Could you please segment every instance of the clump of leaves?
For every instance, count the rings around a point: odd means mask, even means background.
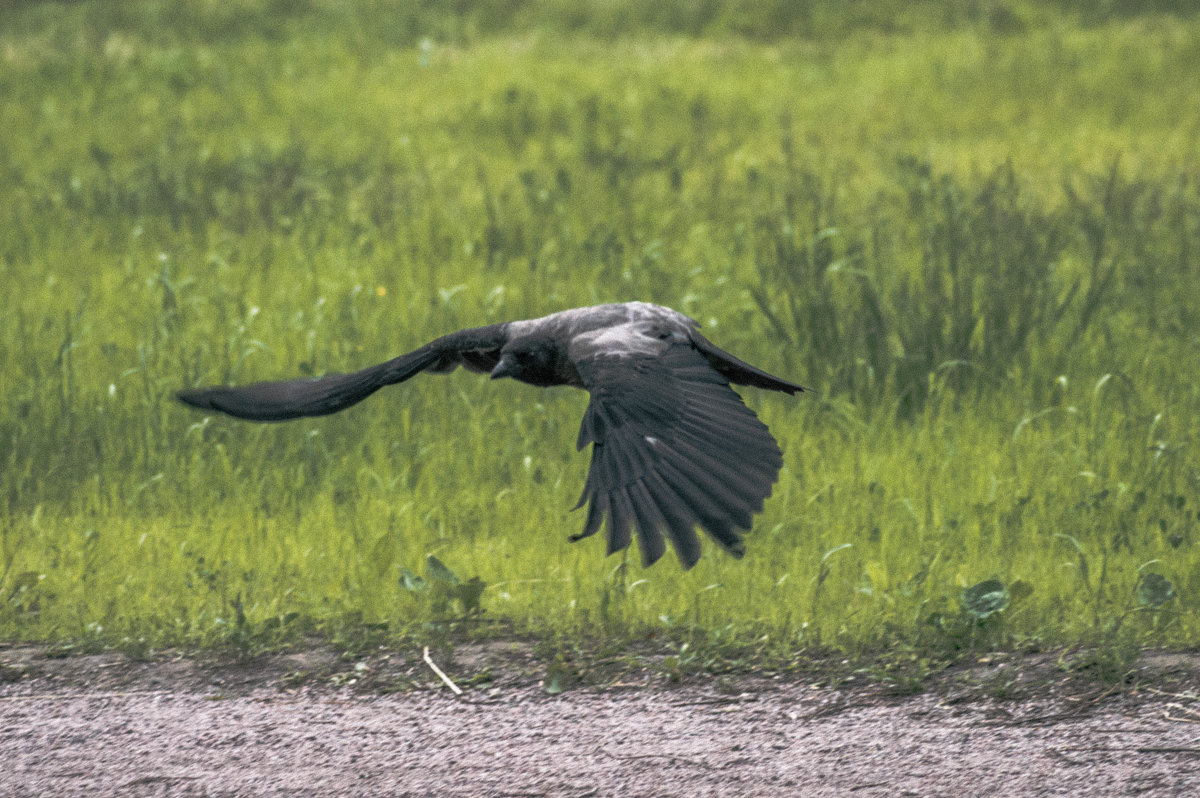
[[[12,612],[17,616],[36,616],[40,609],[40,596],[38,590],[39,585],[45,576],[35,571],[26,571],[15,576],[8,586],[6,600]]]
[[[1143,575],[1137,584],[1136,595],[1138,603],[1141,607],[1151,609],[1158,609],[1176,597],[1176,593],[1173,583],[1168,579],[1160,574],[1154,572],[1150,572]]]
[[[963,590],[959,600],[961,611],[956,613],[945,611],[932,612],[926,620],[939,634],[941,644],[949,646],[952,650],[973,649],[981,646],[991,648],[1004,645],[1006,635],[1003,617],[1015,605],[1033,593],[1033,586],[1023,580],[1015,580],[1008,586],[1001,580],[993,578],[975,584]]]
[[[669,681],[673,683],[679,683],[689,674],[703,670],[704,662],[699,658],[697,652],[686,642],[680,645],[677,653],[663,657],[662,666]]]
[[[1008,609],[1033,593],[1033,586],[1024,580],[1017,579],[1010,585],[1005,585],[1000,579],[989,579],[976,584],[964,590],[961,597],[961,604],[967,616],[981,622]]]
[[[479,617],[484,612],[481,601],[486,584],[477,575],[465,581],[432,554],[427,556],[424,579],[407,568],[401,568],[400,585],[410,593],[427,601],[432,615],[441,618],[447,617],[457,608],[459,618]]]

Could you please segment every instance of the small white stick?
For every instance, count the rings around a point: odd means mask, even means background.
[[[430,659],[429,648],[425,646],[423,656],[424,661],[443,682],[457,695],[461,696],[464,692]]]

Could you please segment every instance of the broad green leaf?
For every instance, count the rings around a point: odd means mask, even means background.
[[[425,580],[415,574],[407,568],[401,568],[401,585],[407,590],[414,593],[422,592],[427,589],[427,584]]]
[[[396,536],[389,530],[378,537],[373,546],[371,558],[376,574],[380,576],[385,575],[395,561],[398,551],[398,542]]]
[[[434,580],[450,584],[456,585],[461,583],[461,578],[432,554],[427,556],[426,573],[428,577]]]
[[[1010,601],[1010,605],[1015,604],[1031,595],[1034,591],[1033,585],[1026,581],[1018,579],[1009,587]]]
[[[1003,611],[1010,604],[1010,593],[1000,580],[990,579],[976,584],[966,589],[962,596],[962,604],[969,613],[979,619],[984,619],[997,612]]]

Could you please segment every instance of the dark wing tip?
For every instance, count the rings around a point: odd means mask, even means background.
[[[810,390],[794,382],[776,376],[746,362],[715,345],[694,329],[691,333],[691,342],[705,358],[711,367],[732,383],[782,392],[792,395]]]
[[[230,398],[235,397],[240,389],[229,386],[213,386],[202,388],[181,389],[175,393],[175,398],[183,404],[193,408],[204,410],[210,410],[235,415],[228,408]]]
[[[212,409],[206,397],[209,392],[203,389],[183,389],[176,392],[174,396],[177,401],[189,406],[200,409]]]
[[[364,392],[339,390],[351,375],[332,375],[316,380],[308,379],[278,382],[264,382],[246,386],[220,386],[179,390],[175,397],[184,404],[197,409],[217,411],[240,419],[264,422],[284,421],[306,416],[327,415],[359,400]]]
[[[281,421],[336,413],[361,401],[382,387],[406,381],[416,374],[427,370],[436,373],[451,371],[460,365],[477,370],[487,371],[494,367],[507,336],[508,325],[503,323],[461,330],[442,337],[413,351],[379,364],[346,374],[331,373],[321,377],[262,382],[244,386],[212,387],[180,390],[175,395],[180,402],[195,408],[218,411],[243,419],[258,421]]]

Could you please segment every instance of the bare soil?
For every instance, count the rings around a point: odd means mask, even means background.
[[[0,648],[0,795],[198,795],[599,796],[1200,795],[1200,657],[1195,653],[1147,652],[1117,685],[1087,675],[1086,656],[993,654],[925,680],[919,694],[897,695],[903,684],[825,667],[806,674],[686,675],[675,685],[661,668],[628,669],[602,683],[559,689],[527,644],[519,641],[461,646],[441,665],[465,693],[454,695],[415,652],[379,652],[353,660],[321,646],[244,662],[173,656],[138,662],[116,653],[56,658],[37,648]]]

